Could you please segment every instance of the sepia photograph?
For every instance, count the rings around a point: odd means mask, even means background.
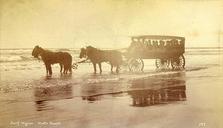
[[[223,5],[223,0],[0,0],[0,128],[223,128]]]

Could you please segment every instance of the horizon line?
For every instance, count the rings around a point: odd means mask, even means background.
[[[220,49],[223,48],[223,46],[219,46],[211,47],[206,46],[202,47],[185,47],[185,49],[205,49],[218,48]],[[46,47],[46,49],[78,49],[82,47],[77,48],[73,48],[75,47],[72,48],[69,48],[65,47],[67,48],[63,47],[65,48],[50,47]],[[25,47],[21,48],[0,48],[0,50],[5,49],[31,49],[31,47],[27,48],[23,48]],[[102,47],[102,49],[105,48],[103,49],[111,49],[111,47],[107,47],[107,48],[106,47]],[[124,48],[113,48],[116,49],[126,49]]]

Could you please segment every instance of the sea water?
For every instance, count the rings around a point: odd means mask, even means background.
[[[52,66],[53,70],[53,75],[50,80],[46,80],[45,73],[45,67],[42,61],[37,59],[32,56],[32,48],[22,48],[16,49],[0,49],[0,92],[8,92],[21,90],[28,89],[35,87],[36,85],[41,86],[48,86],[63,85],[78,84],[93,83],[97,83],[110,82],[110,83],[122,80],[121,84],[118,85],[124,85],[122,84],[129,81],[127,80],[135,79],[147,76],[152,76],[155,74],[163,74],[168,73],[173,71],[165,72],[156,72],[155,61],[152,59],[144,59],[144,73],[132,73],[128,71],[121,71],[119,75],[110,73],[110,66],[106,63],[102,64],[103,73],[101,74],[93,75],[93,68],[92,64],[88,63],[79,64],[78,69],[74,70],[71,78],[62,76],[59,71],[59,65],[55,64]],[[223,48],[186,48],[184,56],[185,56],[186,65],[185,71],[193,71],[200,70],[208,68],[212,66],[220,66],[222,63]],[[73,63],[79,60],[80,49],[48,49],[54,51],[61,51],[70,53],[72,55]]]

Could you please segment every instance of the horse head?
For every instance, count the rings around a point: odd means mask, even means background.
[[[35,46],[32,52],[32,56],[36,57],[34,58],[39,58],[39,54],[41,54],[42,48],[37,45],[38,46]]]
[[[91,46],[87,46],[86,48],[81,48],[80,57],[79,55],[80,58],[87,57],[92,54],[96,52],[95,51],[99,50]]]
[[[85,58],[86,56],[86,49],[85,48],[81,48],[81,52],[80,53],[79,58]]]
[[[92,54],[96,52],[97,50],[98,52],[98,49],[94,47],[91,46],[87,46],[86,49],[86,54],[87,56]]]

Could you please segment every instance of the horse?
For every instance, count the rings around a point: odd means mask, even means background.
[[[61,73],[64,67],[64,69],[63,73],[66,74],[67,74],[68,70],[71,74],[72,72],[72,56],[67,52],[54,52],[47,50],[44,49],[38,46],[35,46],[32,52],[32,56],[34,56],[34,58],[38,58],[38,60],[40,55],[45,65],[46,69],[46,74],[51,76],[52,74],[52,70],[51,65],[57,63],[61,64],[60,65],[60,71]]]
[[[102,73],[101,64],[103,62],[109,62],[111,66],[111,71],[113,74],[113,68],[115,65],[116,69],[116,73],[119,73],[119,68],[122,63],[122,56],[121,52],[120,52],[116,50],[102,50],[95,48],[91,46],[87,46],[86,48],[81,48],[81,51],[79,57],[81,58],[85,57],[91,61],[93,65],[94,69],[94,73],[96,73],[96,64],[98,64],[99,65],[100,73]]]

